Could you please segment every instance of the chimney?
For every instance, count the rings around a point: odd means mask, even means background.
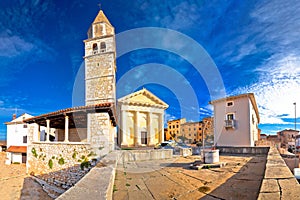
[[[16,118],[16,114],[13,114],[13,115],[12,119],[15,120]]]

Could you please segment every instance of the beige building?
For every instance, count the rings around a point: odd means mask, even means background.
[[[183,124],[187,121],[186,120],[185,118],[180,118],[182,119],[171,120],[167,122],[168,128],[167,136],[170,136],[168,137],[170,138],[166,137],[167,140],[176,140],[177,142],[178,138],[178,137],[182,136],[182,134],[180,130],[181,130],[181,124]]]
[[[26,119],[25,122],[30,124],[28,128],[27,151],[27,173],[34,172],[35,174],[46,173],[70,167],[78,164],[85,165],[92,159],[98,159],[114,149],[114,139],[116,135],[116,100],[115,96],[116,92],[115,80],[116,66],[116,50],[114,29],[101,9],[88,30],[88,38],[84,40],[85,46],[85,54],[84,58],[85,64],[85,105],[61,110]],[[45,140],[41,140],[41,126],[46,127],[46,136]],[[55,133],[51,134],[52,129],[55,129]]]
[[[164,112],[169,106],[145,88],[141,90],[118,99],[118,108],[117,106],[119,116],[118,137],[118,142],[119,146],[125,147],[130,146],[153,146],[164,141]]]
[[[183,138],[185,143],[192,143],[201,142],[204,137],[204,140],[208,139],[208,136],[212,136],[210,138],[212,141],[213,137],[213,133],[212,118],[204,118],[202,121],[198,122],[184,122],[185,119],[183,120],[180,119],[178,120],[174,120],[170,121],[168,128],[172,128],[167,132],[174,133],[174,131],[177,136],[178,137],[174,139],[178,142],[179,138]],[[177,124],[178,126],[180,128],[177,128]],[[203,137],[202,139],[202,135],[203,133]],[[181,124],[180,121],[180,120],[181,120]]]
[[[280,143],[281,143],[281,147],[288,147],[288,145],[293,145],[294,147],[295,143],[296,137],[297,136],[299,135],[299,131],[291,129],[287,129],[277,132],[277,136]]]
[[[209,102],[214,108],[214,141],[215,145],[220,146],[254,146],[259,137],[260,132],[258,126],[260,119],[255,97],[253,93],[246,93],[248,94],[243,94],[220,99]]]

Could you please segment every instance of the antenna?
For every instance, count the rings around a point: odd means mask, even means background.
[[[101,11],[102,7],[101,2],[99,2],[98,5],[98,6]]]

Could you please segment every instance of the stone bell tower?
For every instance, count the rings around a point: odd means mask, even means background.
[[[84,40],[85,46],[85,54],[84,58],[85,62],[85,106],[100,104],[103,105],[110,102],[110,111],[90,113],[87,114],[87,133],[88,141],[90,144],[90,148],[100,157],[114,150],[114,136],[116,135],[114,125],[112,122],[112,117],[110,113],[115,109],[116,101],[116,52],[114,28],[107,19],[102,10],[101,9],[88,30],[88,39]]]
[[[115,103],[116,99],[115,72],[116,74],[116,53],[115,38],[114,27],[110,23],[104,14],[101,9],[90,27],[88,31],[88,39],[84,40],[85,46],[85,57],[84,55],[85,62],[85,105],[92,105],[102,103]]]

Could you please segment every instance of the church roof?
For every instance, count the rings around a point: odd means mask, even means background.
[[[109,21],[102,10],[100,10],[98,14],[94,20],[93,23],[104,23],[102,22],[106,23],[111,26],[110,22]]]
[[[87,114],[90,113],[96,113],[107,112],[109,115],[112,122],[115,127],[116,125],[116,121],[114,111],[115,113],[113,104],[109,103],[104,103],[100,104],[90,105],[85,106],[81,106],[59,110],[57,111],[44,114],[24,120],[24,122],[29,123],[36,123],[42,126],[46,126],[46,119],[51,119],[51,128],[64,128],[65,124],[64,126],[65,121],[64,119],[66,115],[69,116],[69,127],[72,128],[76,127],[79,128],[86,128],[87,124]]]
[[[119,99],[118,98],[118,103],[120,103],[132,105],[146,106],[153,107],[157,107],[166,109],[170,106],[164,102],[148,90],[144,88],[143,89],[136,92],[130,94]]]

